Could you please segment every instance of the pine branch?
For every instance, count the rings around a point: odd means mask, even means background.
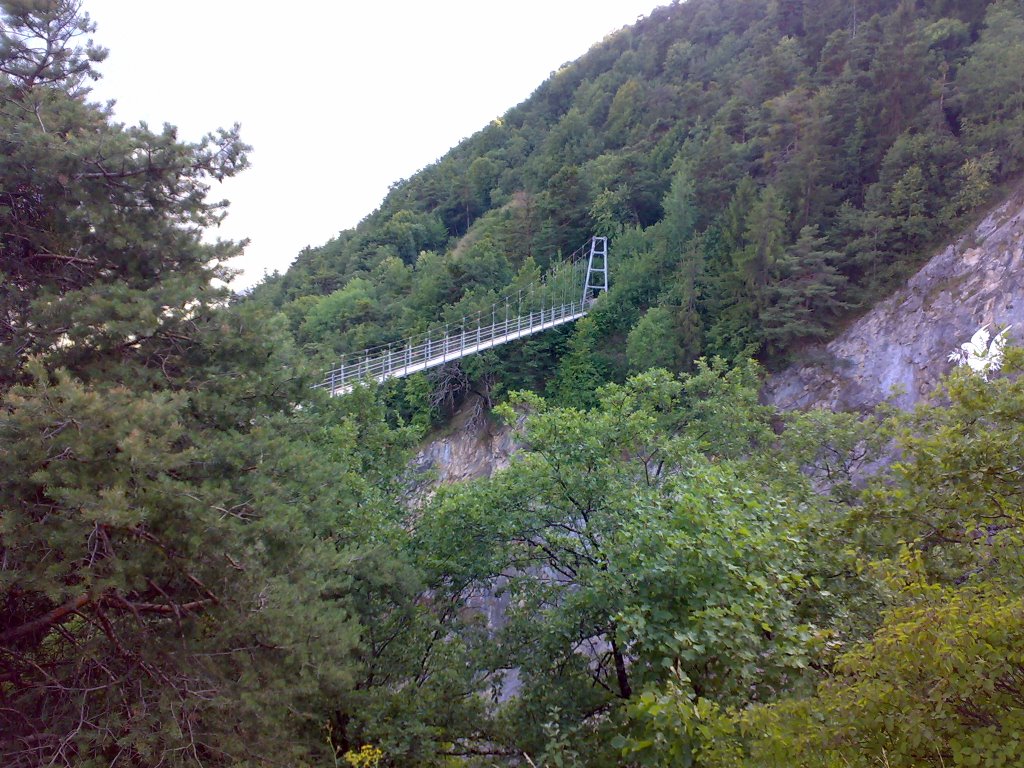
[[[68,601],[38,618],[0,635],[0,644],[7,645],[23,637],[48,629],[53,626],[69,620],[72,615],[92,601],[91,596],[87,593]]]

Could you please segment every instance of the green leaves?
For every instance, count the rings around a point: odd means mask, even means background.
[[[0,490],[0,753],[3,764],[168,764],[307,763],[321,758],[321,712],[344,711],[353,688],[363,681],[363,626],[376,611],[363,596],[386,588],[382,574],[394,574],[393,604],[414,587],[394,553],[399,538],[397,491],[410,432],[387,427],[383,408],[369,392],[336,403],[310,390],[311,379],[288,334],[287,321],[252,306],[228,307],[227,292],[210,284],[228,273],[216,264],[239,250],[234,243],[203,244],[200,228],[219,222],[225,205],[207,200],[208,184],[244,168],[246,149],[235,128],[214,132],[196,144],[180,142],[170,125],[159,132],[113,123],[107,108],[88,103],[80,84],[100,52],[75,48],[75,34],[92,30],[74,2],[5,3],[0,50],[0,468],[6,479]]]
[[[797,604],[810,585],[803,570],[812,558],[799,535],[800,514],[753,459],[767,433],[767,412],[756,403],[756,368],[729,369],[717,362],[702,363],[696,374],[677,378],[656,369],[599,390],[600,407],[590,411],[554,407],[535,395],[518,395],[500,412],[521,429],[524,448],[508,469],[473,485],[442,490],[417,524],[415,545],[442,590],[464,594],[493,593],[507,608],[493,626],[493,653],[487,671],[518,667],[522,691],[499,712],[513,731],[505,737],[540,751],[551,748],[550,736],[535,728],[537,714],[556,708],[578,725],[571,730],[573,750],[586,741],[594,748],[605,749],[604,725],[586,722],[588,711],[620,717],[620,704],[682,675],[707,699],[722,704],[778,695],[805,666],[816,633]],[[675,746],[691,755],[700,741],[696,736]]]
[[[1012,350],[1007,356],[1008,374],[988,381],[957,370],[944,381],[940,393],[947,405],[924,405],[901,421],[900,442],[908,457],[893,468],[893,483],[879,484],[871,491],[864,513],[883,541],[890,546],[895,542],[908,542],[923,551],[932,576],[945,581],[1000,578],[1013,585],[1020,582],[1021,528],[1024,517],[1024,499],[1016,479],[1022,441],[1021,422],[1024,417],[1024,390],[1013,372],[1020,369],[1020,350]]]
[[[971,55],[960,70],[957,79],[963,102],[969,111],[965,121],[966,132],[975,157],[989,151],[995,152],[1004,172],[1012,172],[1021,167],[1024,148],[1021,138],[1024,133],[1024,92],[1020,84],[1024,78],[1024,45],[1021,41],[1024,30],[1024,16],[1018,4],[1011,2],[991,3],[986,12],[984,28],[976,43],[971,48]]]
[[[883,757],[892,767],[965,765],[1016,766],[1024,728],[1024,698],[1020,684],[1022,607],[1020,599],[995,586],[956,589],[918,585],[907,590],[908,604],[890,612],[872,641],[856,647],[840,658],[836,675],[822,684],[815,699],[787,702],[765,709],[754,709],[738,718],[747,732],[753,734],[749,765],[870,766]]]
[[[888,433],[873,423],[815,413],[789,419],[782,436],[758,399],[759,369],[744,358],[760,346],[775,361],[795,342],[827,336],[848,304],[887,289],[928,243],[978,206],[1020,165],[1019,8],[1009,1],[984,4],[902,3],[851,25],[842,4],[691,2],[659,10],[559,72],[531,98],[422,174],[396,185],[380,210],[235,307],[211,283],[238,245],[202,243],[201,231],[224,215],[207,188],[247,164],[236,126],[187,144],[171,129],[120,126],[80,88],[104,52],[74,39],[93,27],[72,2],[6,2],[0,35],[0,507],[0,753],[15,764],[313,764],[372,743],[395,765],[472,761],[489,751],[554,765],[1013,765],[1021,748],[1021,534],[1019,352],[993,383],[958,374],[945,383],[946,407],[927,406],[898,424],[902,461],[858,500],[853,477]],[[533,284],[556,253],[573,249],[595,223],[617,232],[613,288],[568,342],[555,334],[505,358],[510,375],[538,389],[565,345],[551,399],[516,394],[502,410],[524,445],[509,469],[477,484],[448,489],[407,520],[401,486],[413,431],[395,424],[380,398],[393,397],[426,426],[431,406],[424,380],[332,400],[309,390],[308,353],[353,350],[489,306],[499,294]],[[616,385],[628,367],[687,369],[681,377],[655,368]],[[470,376],[489,377],[498,363],[478,357]]]
[[[0,73],[24,92],[38,86],[58,85],[75,88],[81,79],[98,77],[91,65],[103,61],[108,51],[93,44],[91,40],[83,47],[69,46],[67,41],[96,31],[87,14],[79,15],[75,7],[66,3],[42,3],[29,0],[9,0],[2,5],[3,27],[0,27]],[[33,34],[20,34],[28,28]]]
[[[1021,405],[1020,350],[1008,352],[1009,372],[990,381],[957,370],[945,379],[934,401],[911,414],[897,415],[879,437],[894,432],[902,459],[873,482],[843,528],[858,570],[873,573],[887,592],[887,604],[875,624],[871,623],[870,598],[870,590],[844,592],[843,608],[861,617],[853,632],[872,631],[864,641],[850,642],[849,630],[825,639],[835,659],[820,680],[816,694],[723,713],[722,721],[738,728],[742,738],[724,733],[704,757],[708,766],[792,766],[820,767],[889,765],[894,767],[968,765],[1008,766],[1017,764],[1024,737],[1024,687],[1021,680],[1024,612],[1020,597],[1022,550],[1019,482]],[[829,452],[873,439],[866,425],[841,425]],[[804,429],[822,422],[822,415],[798,418],[791,445],[812,444]]]
[[[106,108],[86,102],[87,91],[77,89],[80,74],[51,80],[46,74],[46,57],[87,66],[93,54],[75,48],[74,34],[92,28],[73,3],[62,2],[24,8],[9,17],[4,35],[20,40],[40,58],[40,76],[27,82],[9,73],[0,81],[0,144],[5,195],[0,202],[0,311],[7,320],[0,332],[3,387],[25,379],[25,364],[33,355],[45,355],[50,367],[64,366],[81,377],[116,364],[124,354],[141,347],[160,359],[185,338],[193,338],[188,320],[227,296],[209,287],[212,278],[228,276],[220,263],[239,251],[236,243],[201,244],[200,229],[220,221],[225,205],[205,200],[210,180],[226,178],[246,167],[246,146],[239,139],[237,127],[213,133],[192,144],[180,142],[171,126],[158,133],[146,128],[111,124]],[[52,50],[33,37],[53,35]]]

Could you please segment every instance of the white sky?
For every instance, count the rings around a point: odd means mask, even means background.
[[[194,140],[212,129],[241,122],[243,140],[254,146],[251,169],[211,191],[211,198],[231,200],[230,216],[213,236],[252,241],[235,266],[245,270],[233,283],[235,289],[253,284],[267,271],[285,270],[305,245],[318,246],[378,208],[390,184],[434,162],[466,137],[529,96],[555,68],[580,56],[606,35],[650,12],[660,0],[398,0],[371,2],[306,0],[293,6],[237,0],[84,0],[83,6],[98,26],[95,41],[111,50],[93,94],[97,100],[116,99],[116,118],[130,124],[144,119],[157,129],[166,121],[178,126],[181,138]]]

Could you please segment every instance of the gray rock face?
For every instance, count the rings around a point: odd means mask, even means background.
[[[1012,324],[1011,340],[1024,340],[1024,184],[971,231],[933,257],[902,289],[870,310],[833,341],[807,350],[804,361],[772,377],[764,388],[766,401],[783,409],[827,408],[832,410],[865,411],[888,399],[901,408],[909,408],[929,395],[940,377],[952,368],[946,356],[986,323],[996,330]],[[480,431],[467,428],[468,414],[457,414],[448,433],[427,442],[412,463],[428,479],[419,490],[426,496],[438,485],[488,476],[507,465],[516,448],[511,429],[491,426]]]
[[[411,463],[413,470],[425,480],[419,484],[415,495],[422,499],[429,498],[433,490],[439,486],[492,475],[496,471],[507,466],[516,448],[512,430],[506,426],[488,424],[481,428],[474,428],[470,425],[467,410],[457,413],[446,433],[429,439],[414,457]]]
[[[909,408],[930,394],[941,376],[953,368],[946,356],[986,323],[995,331],[1012,324],[1011,341],[1024,339],[1024,185],[972,230],[934,257],[897,293],[880,303],[830,343],[811,349],[805,356],[805,361],[771,378],[764,393],[768,402],[783,409],[827,408],[832,410],[865,411],[888,399],[900,408]]]
[[[456,413],[447,431],[428,440],[414,457],[410,465],[419,479],[411,493],[411,499],[414,506],[426,503],[440,486],[490,476],[498,470],[508,466],[510,458],[517,448],[511,427],[487,423],[481,427],[471,424],[468,409]],[[499,632],[506,622],[509,599],[503,590],[507,583],[506,576],[501,576],[481,588],[466,601],[466,608],[482,615],[491,634]],[[502,703],[518,695],[521,688],[520,669],[516,667],[500,671],[492,681],[496,694],[496,702]]]

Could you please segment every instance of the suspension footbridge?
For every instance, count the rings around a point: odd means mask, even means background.
[[[490,308],[415,336],[345,356],[338,365],[326,372],[323,381],[316,385],[335,396],[347,394],[360,382],[382,382],[392,378],[400,378],[454,361],[467,356],[572,322],[586,315],[597,297],[608,289],[608,246],[606,237],[594,237],[566,260],[555,266],[539,284],[527,287],[494,303]]]

